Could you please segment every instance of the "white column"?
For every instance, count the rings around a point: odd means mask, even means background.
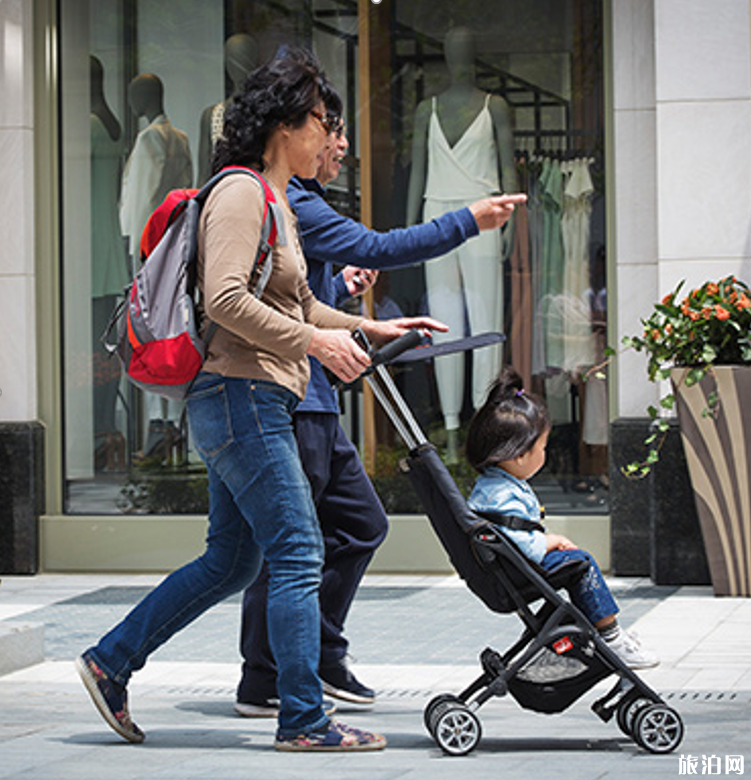
[[[615,217],[615,269],[614,300],[617,312],[617,345],[624,336],[639,332],[639,319],[657,292],[658,226],[656,164],[656,130],[654,37],[654,0],[613,1],[613,54],[614,158],[615,204],[611,212]],[[623,352],[618,359],[617,370],[618,381],[616,417],[644,416],[647,406],[655,401],[656,393],[647,381],[644,357],[632,352]]]
[[[657,144],[659,279],[660,293],[665,293],[684,277],[689,287],[733,273],[749,281],[751,246],[751,47],[748,0],[655,0],[656,125]]]
[[[37,419],[37,365],[35,319],[34,211],[33,125],[32,0],[0,0],[0,422],[31,421]]]
[[[640,333],[640,319],[651,314],[652,305],[684,278],[688,287],[733,273],[751,282],[751,24],[748,0],[613,0],[615,181],[617,326],[618,337]],[[619,359],[616,417],[645,416],[645,407],[659,396],[656,388],[647,383],[644,356],[626,352]]]

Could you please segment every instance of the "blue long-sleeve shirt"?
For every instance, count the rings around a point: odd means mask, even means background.
[[[480,232],[471,211],[467,208],[445,214],[427,223],[383,232],[371,230],[360,223],[339,213],[324,200],[324,188],[315,179],[305,180],[292,177],[286,193],[291,206],[297,215],[303,250],[308,266],[308,282],[311,290],[320,301],[333,306],[338,305],[348,294],[341,274],[333,276],[333,265],[351,265],[382,270],[409,266],[444,254]],[[298,411],[338,413],[339,407],[336,393],[331,387],[320,363],[314,358],[310,358],[311,376],[304,401],[298,406]]]

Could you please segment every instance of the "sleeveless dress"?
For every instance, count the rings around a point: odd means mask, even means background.
[[[503,322],[502,255],[501,231],[495,230],[482,232],[451,252],[425,264],[427,297],[430,314],[449,325],[449,334],[434,334],[435,343],[463,337],[467,323],[470,335],[491,331],[501,331]],[[500,190],[498,155],[488,94],[483,107],[458,141],[452,147],[447,141],[437,113],[437,100],[433,98],[428,134],[428,159],[423,218],[428,221],[449,211],[459,209]],[[446,427],[451,430],[458,428],[463,399],[465,358],[463,353],[436,358],[435,369],[440,403]],[[475,408],[481,405],[490,384],[499,371],[502,358],[501,344],[477,350],[473,362],[472,401]]]

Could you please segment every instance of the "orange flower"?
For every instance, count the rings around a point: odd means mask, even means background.
[[[727,320],[730,316],[730,312],[721,305],[715,305],[714,309],[715,311],[715,315],[717,319],[722,321]]]
[[[669,293],[669,294],[665,296],[662,300],[662,304],[665,305],[671,305],[673,302],[674,293]]]
[[[707,320],[711,319],[712,315],[712,309],[708,307],[703,307],[701,311],[701,313],[705,320]]]
[[[751,301],[745,293],[742,293],[736,304],[736,305],[739,310],[751,307]]]
[[[711,295],[717,294],[719,292],[719,288],[717,284],[713,283],[709,283],[708,285],[707,283],[706,289],[707,293]]]

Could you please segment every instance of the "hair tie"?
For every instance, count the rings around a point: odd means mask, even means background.
[[[523,397],[525,394],[525,392],[523,388],[516,390],[515,395],[517,397]]]

